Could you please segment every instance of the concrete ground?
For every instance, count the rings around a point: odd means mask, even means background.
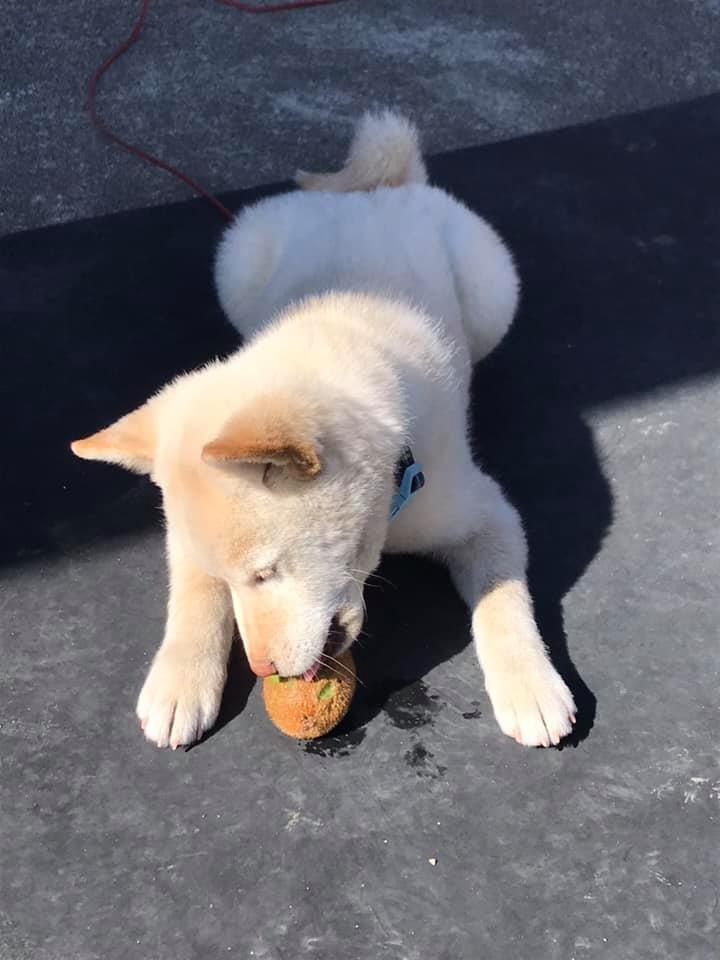
[[[214,192],[287,179],[298,165],[321,167],[340,160],[353,119],[371,104],[393,103],[412,113],[421,123],[427,149],[436,152],[560,127],[711,93],[720,87],[720,6],[717,0],[603,0],[482,0],[417,0],[392,4],[379,0],[345,0],[334,7],[261,17],[242,13],[209,0],[153,0],[141,43],[111,69],[100,89],[100,112],[121,134],[188,172]],[[3,55],[0,64],[0,122],[4,137],[0,160],[0,233],[187,197],[187,187],[104,142],[90,127],[84,103],[89,74],[129,32],[140,0],[68,0],[59,9],[40,0],[5,0]]]
[[[207,206],[171,179],[102,143],[88,128],[81,101],[87,71],[127,29],[135,4],[10,4],[3,61],[0,274],[0,405],[4,446],[0,476],[0,960],[202,960],[228,955],[251,960],[509,960],[712,960],[720,933],[718,854],[720,797],[717,507],[720,247],[720,98],[715,53],[720,25],[719,3],[428,3],[352,3],[315,13],[252,19],[217,5],[157,1],[144,42],[106,80],[101,109],[123,121],[123,129],[220,192],[285,177],[299,163],[321,166],[340,160],[353,116],[370,102],[391,100],[415,112],[432,152],[431,176],[497,225],[517,255],[525,296],[513,332],[476,373],[470,418],[479,456],[524,515],[530,547],[530,580],[542,633],[579,706],[576,735],[559,750],[524,750],[498,733],[471,646],[465,612],[442,570],[418,558],[387,559],[368,598],[367,637],[356,653],[362,685],[344,727],[323,741],[301,746],[272,729],[241,653],[234,656],[220,720],[208,738],[189,751],[160,751],[143,741],[132,708],[163,627],[166,581],[157,494],[146,479],[70,457],[67,443],[128,411],[169,378],[237,346],[216,305],[209,266],[223,224]],[[234,210],[267,192],[254,187],[225,196]]]

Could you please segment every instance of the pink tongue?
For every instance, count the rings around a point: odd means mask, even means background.
[[[320,661],[316,661],[311,668],[305,671],[302,676],[305,681],[312,681],[315,677],[320,669],[321,665]]]

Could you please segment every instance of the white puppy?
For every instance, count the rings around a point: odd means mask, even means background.
[[[161,746],[191,743],[213,724],[218,712],[236,617],[251,666],[257,674],[312,674],[323,657],[353,643],[362,625],[362,585],[384,550],[415,551],[442,557],[472,612],[473,638],[500,729],[525,745],[549,745],[570,732],[575,710],[572,696],[552,665],[536,626],[525,578],[526,546],[521,521],[496,484],[474,464],[465,431],[471,365],[486,356],[506,333],[516,309],[519,285],[511,256],[490,226],[446,193],[428,186],[414,128],[401,117],[387,113],[362,118],[344,170],[332,175],[298,174],[305,191],[268,199],[241,213],[223,236],[215,275],[220,300],[231,322],[246,336],[246,344],[232,357],[175,380],[144,405],[105,430],[72,446],[78,456],[109,461],[150,474],[162,491],[167,521],[170,591],[167,631],[139,698],[137,711],[148,738]],[[412,457],[422,466],[426,483],[397,515],[396,485]]]

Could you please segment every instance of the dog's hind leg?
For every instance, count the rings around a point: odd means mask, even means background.
[[[474,642],[497,721],[503,732],[525,745],[534,746],[556,744],[571,731],[575,710],[572,695],[551,662],[536,625],[525,576],[526,546],[520,518],[494,481],[478,470],[468,485],[473,492],[462,506],[471,510],[468,538],[442,552],[457,588],[470,607]]]
[[[488,223],[453,199],[445,211],[444,233],[465,333],[467,338],[473,363],[477,363],[494,350],[510,328],[519,303],[520,281],[512,255],[500,236]]]
[[[226,584],[209,576],[200,570],[169,533],[168,544],[170,576],[170,592],[165,639],[157,652],[138,700],[137,713],[147,738],[161,747],[194,743],[213,725],[218,714],[225,681],[234,625],[231,597]]]

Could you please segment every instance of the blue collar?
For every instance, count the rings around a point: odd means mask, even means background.
[[[419,490],[423,488],[425,480],[421,465],[415,461],[411,448],[406,447],[403,451],[395,469],[396,490],[392,498],[389,515],[389,519],[393,520],[410,501]]]

